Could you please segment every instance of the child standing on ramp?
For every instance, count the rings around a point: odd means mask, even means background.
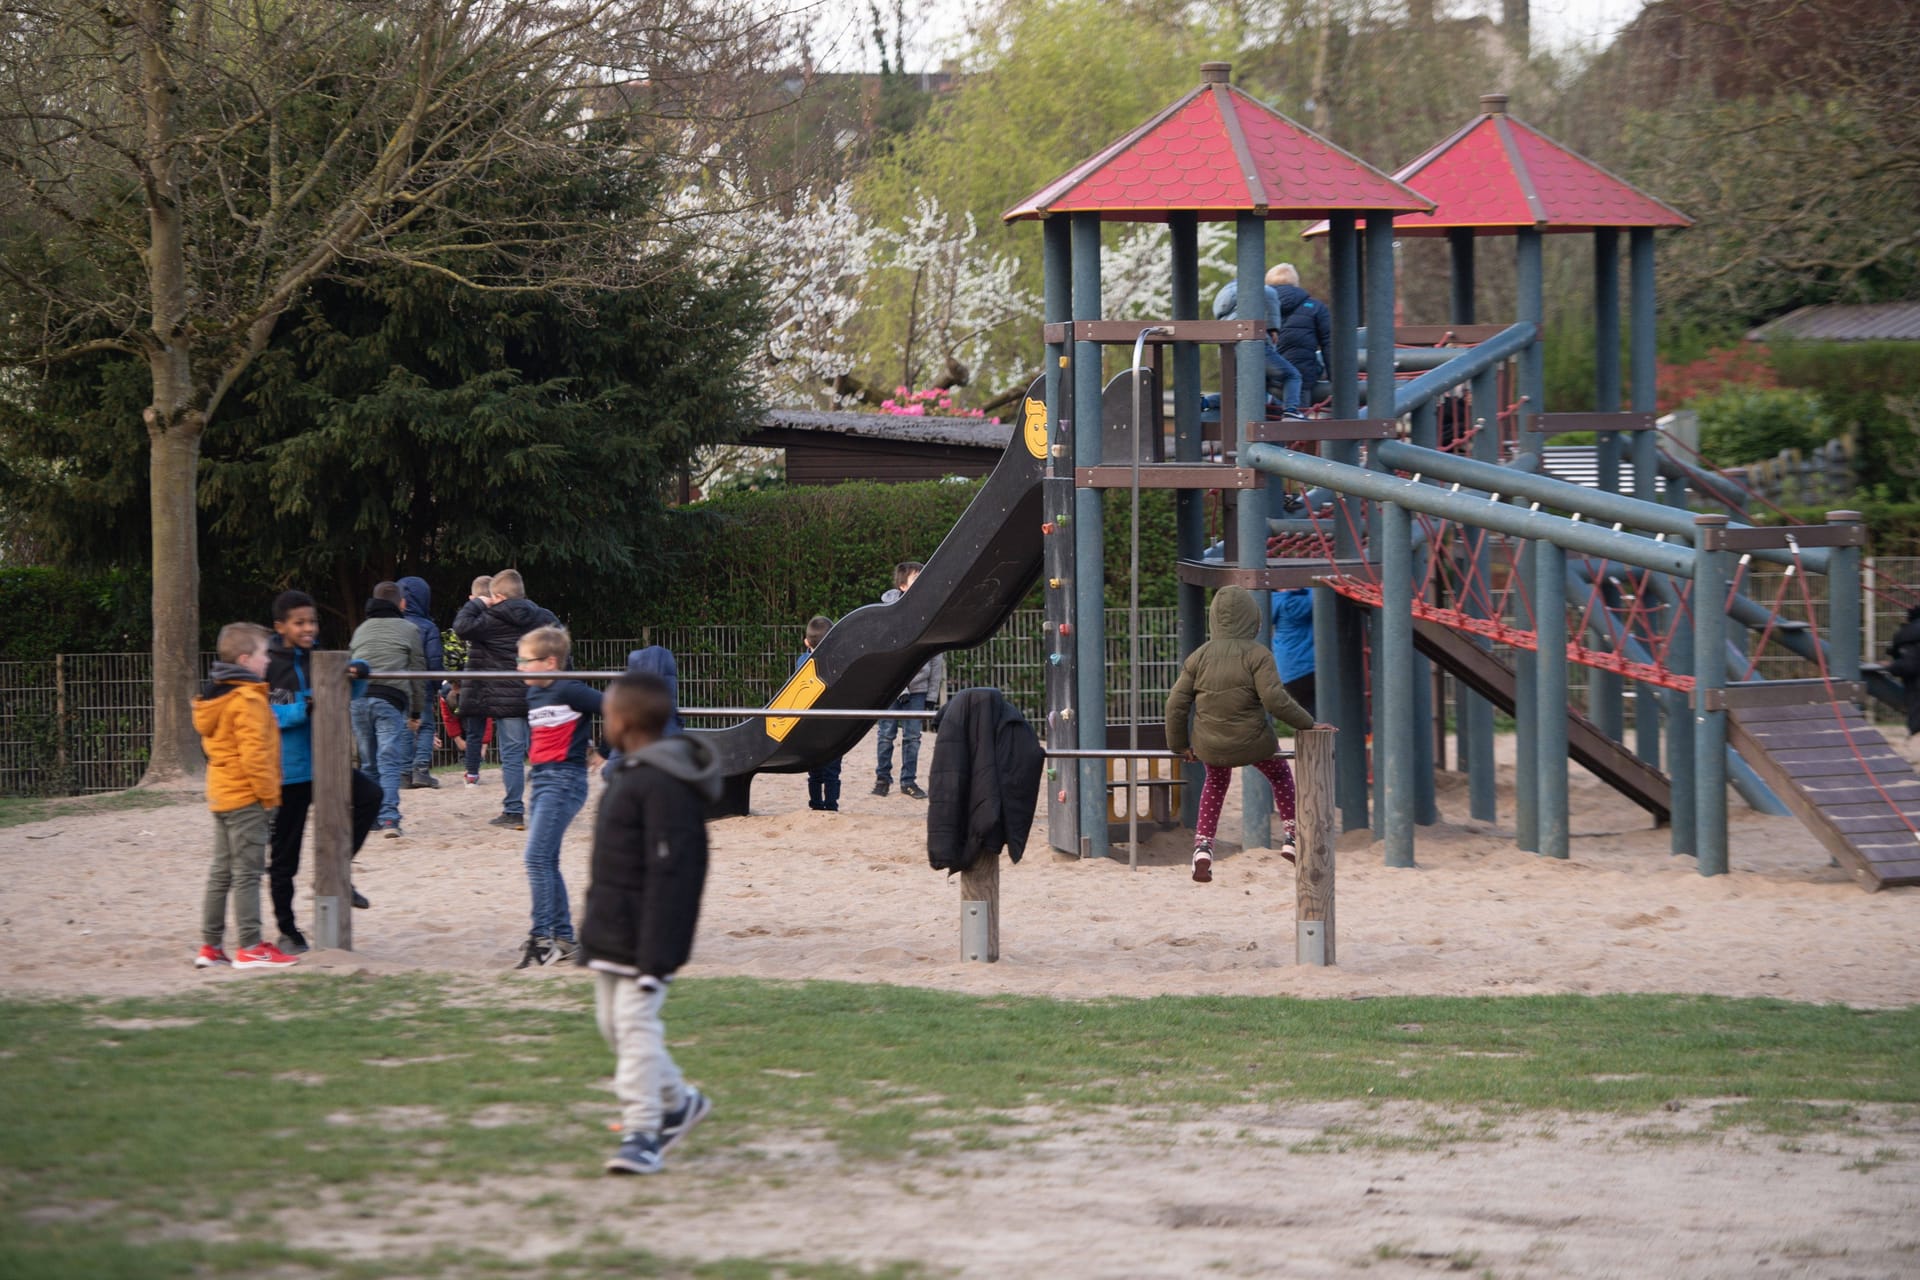
[[[1193,852],[1192,878],[1198,883],[1211,881],[1212,845],[1233,768],[1247,766],[1258,768],[1271,784],[1285,831],[1280,853],[1293,862],[1295,795],[1291,770],[1277,755],[1278,741],[1269,717],[1279,718],[1295,729],[1312,728],[1315,721],[1283,687],[1271,650],[1259,642],[1259,613],[1249,590],[1231,585],[1216,593],[1210,609],[1210,639],[1187,658],[1166,703],[1166,729],[1169,751],[1206,766]]]
[[[708,1114],[712,1103],[697,1089],[686,1084],[666,1045],[662,1012],[670,981],[690,956],[708,864],[705,805],[720,796],[723,782],[713,750],[695,736],[663,736],[675,706],[665,681],[650,675],[627,675],[612,684],[603,705],[607,737],[621,753],[597,810],[581,954],[586,965],[596,971],[596,1012],[599,1029],[616,1056],[615,1092],[623,1108],[623,1140],[604,1168],[611,1174],[651,1174],[661,1170],[663,1154]]]

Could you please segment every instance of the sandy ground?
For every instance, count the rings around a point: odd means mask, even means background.
[[[1019,1147],[870,1168],[806,1146],[702,1157],[690,1142],[673,1181],[653,1181],[620,1230],[633,1244],[701,1258],[745,1253],[876,1262],[907,1257],[966,1276],[1394,1275],[1453,1270],[1509,1276],[1920,1275],[1920,1119],[1903,1110],[1863,1114],[1851,1133],[1791,1145],[1757,1134],[1695,1132],[1710,1107],[1653,1119],[1525,1116],[1489,1135],[1403,1143],[1399,1130],[1430,1134],[1435,1117],[1329,1105],[1223,1113],[1205,1125],[1155,1129],[1126,1118],[1097,1131],[1038,1118]],[[959,886],[926,867],[921,803],[868,796],[870,744],[849,755],[843,813],[809,813],[801,775],[760,779],[753,816],[720,822],[696,962],[687,973],[838,979],[1067,997],[1208,993],[1323,997],[1673,991],[1888,1006],[1920,1002],[1920,898],[1910,889],[1862,892],[1796,822],[1734,810],[1731,875],[1704,879],[1635,808],[1575,768],[1572,859],[1548,861],[1512,847],[1510,792],[1503,784],[1499,825],[1468,822],[1463,780],[1442,782],[1443,825],[1420,831],[1416,870],[1388,870],[1360,832],[1343,841],[1338,872],[1338,966],[1295,966],[1292,868],[1267,849],[1222,857],[1211,886],[1191,883],[1177,832],[1146,845],[1138,871],[1121,860],[1084,862],[1038,848],[1003,875],[1002,962],[988,966],[959,960]],[[24,995],[170,993],[186,984],[260,979],[189,969],[210,821],[196,805],[75,817],[0,831],[0,991]],[[527,927],[520,835],[483,825],[499,808],[498,772],[478,786],[404,793],[405,838],[369,841],[356,875],[374,908],[356,914],[356,953],[315,953],[290,980],[325,971],[506,970]],[[354,1225],[353,1246],[375,1254],[476,1225],[471,1187],[417,1194],[382,1220]],[[511,1251],[567,1248],[633,1193],[577,1178],[555,1180],[579,1201],[579,1225],[519,1223]],[[562,859],[576,905],[583,891],[589,822],[582,815]],[[320,1212],[283,1223],[294,1239],[341,1230],[344,1216]],[[87,965],[47,940],[86,938]],[[525,1203],[554,1187],[518,1186],[506,1198]],[[1237,785],[1220,829],[1238,832]],[[525,981],[577,981],[576,975],[534,972]]]

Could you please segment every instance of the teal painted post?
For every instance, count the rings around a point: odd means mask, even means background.
[[[1715,535],[1725,530],[1729,518],[1719,514],[1696,515],[1696,562],[1693,597],[1694,697],[1695,848],[1698,872],[1707,876],[1725,874],[1728,868],[1726,785],[1726,710],[1708,707],[1713,695],[1726,686],[1726,601],[1730,582],[1732,554],[1722,549]]]
[[[1370,214],[1365,221],[1364,283],[1369,387],[1366,416],[1373,421],[1392,421],[1396,418],[1391,378],[1395,360],[1394,311],[1394,228],[1392,214]],[[1376,805],[1384,806],[1385,770],[1382,766],[1384,745],[1378,722],[1390,697],[1389,680],[1393,678],[1381,646],[1384,609],[1375,611],[1372,684],[1375,731],[1373,738],[1373,769]],[[1371,554],[1381,560],[1384,582],[1387,559],[1394,552],[1386,548],[1381,513],[1377,506],[1368,527],[1372,536]],[[1386,815],[1376,808],[1374,827],[1378,834],[1386,830]],[[1402,737],[1391,743],[1394,751],[1411,751],[1413,743]]]
[[[1475,237],[1472,229],[1456,228],[1448,232],[1450,255],[1450,319],[1453,324],[1468,325],[1475,323]]]
[[[1107,748],[1105,696],[1106,660],[1105,656],[1103,494],[1095,488],[1076,488],[1074,513],[1075,577],[1075,639],[1078,739],[1083,749]],[[1076,466],[1095,466],[1101,457],[1102,352],[1097,343],[1076,340],[1072,362]],[[1101,318],[1100,221],[1098,214],[1076,213],[1072,216],[1072,309],[1076,322]],[[1110,852],[1104,759],[1078,761],[1081,856],[1106,858]]]
[[[1200,345],[1189,342],[1175,342],[1172,351],[1176,461],[1196,464],[1202,457],[1202,426],[1200,420]],[[1199,282],[1196,214],[1176,211],[1167,216],[1172,247],[1171,314],[1175,322],[1199,319]],[[1205,549],[1205,492],[1183,488],[1176,493],[1176,539],[1180,559],[1198,560]],[[1206,639],[1206,602],[1204,586],[1181,582],[1178,587],[1177,641],[1179,657],[1183,660]],[[1204,777],[1204,766],[1182,762],[1179,767],[1186,786],[1182,791],[1181,823],[1190,829],[1196,825],[1200,790]]]
[[[1494,710],[1492,704],[1475,692],[1464,691],[1464,721],[1468,738],[1462,765],[1469,776],[1470,815],[1477,821],[1497,822],[1497,797],[1494,740]],[[1474,459],[1492,464],[1498,462],[1498,435],[1497,370],[1491,368],[1475,376],[1471,384],[1472,415],[1477,427],[1471,446]],[[1466,528],[1473,581],[1482,589],[1469,592],[1463,605],[1470,616],[1487,617],[1491,586],[1492,556],[1488,531]],[[1474,641],[1484,649],[1490,645],[1483,637]]]
[[[1064,324],[1072,320],[1071,297],[1072,285],[1071,230],[1068,216],[1056,214],[1043,219],[1043,285],[1046,322]],[[1059,848],[1077,852],[1080,847],[1079,789],[1080,771],[1073,762],[1063,761],[1049,769],[1046,783],[1049,837]],[[1071,395],[1070,344],[1064,340],[1047,344],[1044,380],[1050,439],[1059,441],[1071,455],[1074,442],[1061,428],[1062,420],[1069,416]],[[1058,719],[1060,711],[1072,713],[1079,692],[1071,679],[1057,680],[1049,675],[1048,742],[1071,748],[1079,746],[1077,712]],[[1062,548],[1059,566],[1067,583],[1065,599],[1060,601],[1059,616],[1070,620],[1075,614],[1071,583],[1077,578],[1072,561],[1073,545],[1071,534],[1058,540]],[[1071,639],[1055,648],[1057,637],[1048,635],[1046,649],[1064,658],[1071,649]],[[1059,510],[1048,509],[1043,520],[1071,514],[1069,500],[1060,495]],[[1070,455],[1053,463],[1056,475],[1072,475]]]
[[[1619,235],[1617,229],[1604,228],[1594,231],[1594,275],[1596,347],[1596,409],[1603,413],[1617,413],[1621,408],[1621,331]],[[1589,714],[1603,733],[1619,742],[1625,740],[1624,681],[1619,674],[1592,667],[1589,671]],[[1603,431],[1597,434],[1598,487],[1605,492],[1619,493],[1621,453],[1626,437],[1617,432]],[[1603,598],[1609,593],[1601,586]]]
[[[1223,439],[1239,464],[1245,466],[1246,422],[1265,418],[1267,341],[1263,337],[1239,343],[1236,354],[1237,421],[1223,424]],[[1258,319],[1265,326],[1266,220],[1259,215],[1241,214],[1236,221],[1237,315],[1241,320]],[[1265,569],[1268,508],[1264,489],[1239,491],[1236,516],[1240,568]],[[1271,847],[1272,788],[1257,768],[1241,769],[1243,848]],[[1270,627],[1269,592],[1253,591],[1264,636]],[[1268,484],[1277,488],[1282,482],[1275,476]]]
[[[1654,235],[1652,228],[1635,228],[1629,231],[1629,288],[1630,408],[1637,412],[1653,413],[1657,408],[1656,321]],[[1637,757],[1658,767],[1661,759],[1659,710],[1663,695],[1655,686],[1635,685],[1635,748]],[[1658,433],[1653,431],[1637,431],[1630,437],[1635,496],[1646,501],[1658,500]],[[1649,618],[1657,626],[1658,614]]]
[[[1416,825],[1431,826],[1439,822],[1436,789],[1437,734],[1442,731],[1436,711],[1431,663],[1415,651],[1410,651],[1411,691],[1416,731],[1413,742],[1413,812]],[[1418,407],[1412,415],[1411,442],[1418,446],[1436,449],[1438,445],[1437,402],[1429,400]],[[1426,538],[1417,538],[1410,570],[1415,582],[1426,582],[1429,558],[1440,552]],[[1423,529],[1431,526],[1415,525]]]
[[[1675,855],[1696,854],[1694,720],[1690,695],[1677,690],[1662,690],[1667,722],[1667,758],[1672,798],[1670,852]],[[1694,629],[1683,620],[1673,626],[1667,667],[1678,674],[1695,674]],[[1669,593],[1675,601],[1664,609],[1668,620],[1681,613],[1682,590],[1688,586],[1683,580],[1668,579]],[[1699,598],[1695,583],[1688,598],[1696,605]]]
[[[1534,590],[1538,650],[1537,737],[1539,755],[1537,815],[1540,854],[1563,859],[1569,856],[1568,737],[1568,685],[1566,593],[1566,552],[1554,543],[1543,540],[1534,542],[1535,573]]]
[[[1861,565],[1862,551],[1858,545],[1831,548],[1827,578],[1829,625],[1830,675],[1834,681],[1858,682],[1861,678],[1863,605]],[[1828,523],[1855,526],[1863,524],[1862,513],[1850,509],[1827,512]]]
[[[1365,610],[1324,587],[1316,590],[1316,687],[1322,721],[1335,725],[1336,795],[1343,831],[1365,828],[1369,823],[1364,672],[1360,657],[1364,644]],[[1360,275],[1355,216],[1337,213],[1330,217],[1329,256],[1331,303],[1329,370],[1334,418],[1350,419],[1358,416],[1358,334],[1361,315]],[[1336,498],[1333,525],[1336,555],[1343,559],[1358,557],[1361,546],[1353,531],[1364,526],[1364,502],[1342,496]],[[1324,447],[1330,460],[1357,465],[1361,451],[1356,440],[1330,441]]]
[[[1379,644],[1375,654],[1377,730],[1374,747],[1375,768],[1381,784],[1381,817],[1385,866],[1394,867],[1414,866],[1414,738],[1431,732],[1431,726],[1416,722],[1411,688],[1413,647],[1411,523],[1407,509],[1392,502],[1380,504],[1382,552],[1382,604],[1376,628]]]
[[[1539,850],[1538,813],[1538,655],[1523,649],[1515,654],[1516,682],[1516,844],[1529,852]],[[1516,252],[1518,319],[1536,326],[1536,336],[1519,357],[1519,394],[1522,422],[1544,410],[1544,348],[1539,333],[1544,314],[1543,242],[1539,231],[1528,228],[1516,233]],[[1521,554],[1519,580],[1529,586],[1537,579],[1533,546],[1531,540]],[[1539,444],[1539,438],[1523,436],[1527,447]],[[1524,613],[1515,622],[1524,626]]]

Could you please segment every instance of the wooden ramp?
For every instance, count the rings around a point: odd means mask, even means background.
[[[1583,766],[1651,814],[1662,825],[1671,821],[1671,787],[1669,777],[1608,736],[1571,706],[1567,709],[1569,754]],[[1515,708],[1515,672],[1504,661],[1478,646],[1471,637],[1435,620],[1414,618],[1414,642],[1419,651],[1497,707],[1511,715]]]
[[[1920,777],[1851,702],[1741,708],[1728,711],[1728,740],[1841,865],[1870,891],[1889,886],[1920,884]]]

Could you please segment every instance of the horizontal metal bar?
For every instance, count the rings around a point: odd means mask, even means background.
[[[1463,348],[1455,358],[1397,387],[1394,398],[1394,416],[1405,415],[1447,391],[1468,381],[1475,375],[1518,353],[1533,342],[1539,330],[1528,322],[1519,322],[1504,329],[1498,336],[1469,348]]]
[[[1243,438],[1251,442],[1282,443],[1299,440],[1381,439],[1394,437],[1398,431],[1397,421],[1377,419],[1281,419],[1250,422],[1244,426]]]
[[[1364,499],[1392,502],[1406,508],[1524,538],[1545,539],[1573,551],[1610,558],[1686,578],[1694,576],[1694,549],[1677,543],[1667,543],[1477,497],[1453,493],[1447,489],[1264,444],[1254,444],[1245,449],[1246,461],[1258,469],[1313,484],[1322,484]],[[1418,450],[1420,456],[1447,457],[1429,450]],[[1380,443],[1376,453],[1395,447],[1389,442]]]
[[[1169,321],[1158,322],[1142,321],[1082,320],[1046,324],[1043,328],[1043,341],[1047,343],[1088,342],[1110,345],[1135,345],[1145,328],[1156,328],[1164,331],[1146,335],[1146,343],[1157,345],[1179,342],[1222,343],[1265,340],[1260,322],[1249,320]]]
[[[1474,459],[1396,441],[1384,441],[1373,447],[1374,458],[1387,467],[1420,474],[1427,479],[1473,486],[1479,489],[1546,503],[1594,519],[1664,534],[1691,544],[1696,530],[1692,512],[1641,499],[1607,492]],[[1806,568],[1825,574],[1828,566],[1828,552],[1814,547],[1801,557]],[[1792,557],[1781,551],[1760,550],[1755,557],[1783,564],[1793,563]],[[1744,529],[1749,526],[1735,525],[1729,529]]]
[[[838,720],[931,720],[939,714],[937,710],[911,711],[816,708],[735,707],[731,708],[679,708],[681,718],[780,718]]]
[[[1583,431],[1606,432],[1656,430],[1657,426],[1656,414],[1649,412],[1630,412],[1611,413],[1589,412],[1537,413],[1524,415],[1523,430],[1534,433],[1555,434]]]
[[[1050,750],[1043,753],[1050,759],[1178,759],[1184,758],[1169,751],[1157,750],[1099,749],[1062,749],[1057,751]],[[1293,759],[1295,754],[1292,750],[1282,749],[1276,753],[1276,758]]]

